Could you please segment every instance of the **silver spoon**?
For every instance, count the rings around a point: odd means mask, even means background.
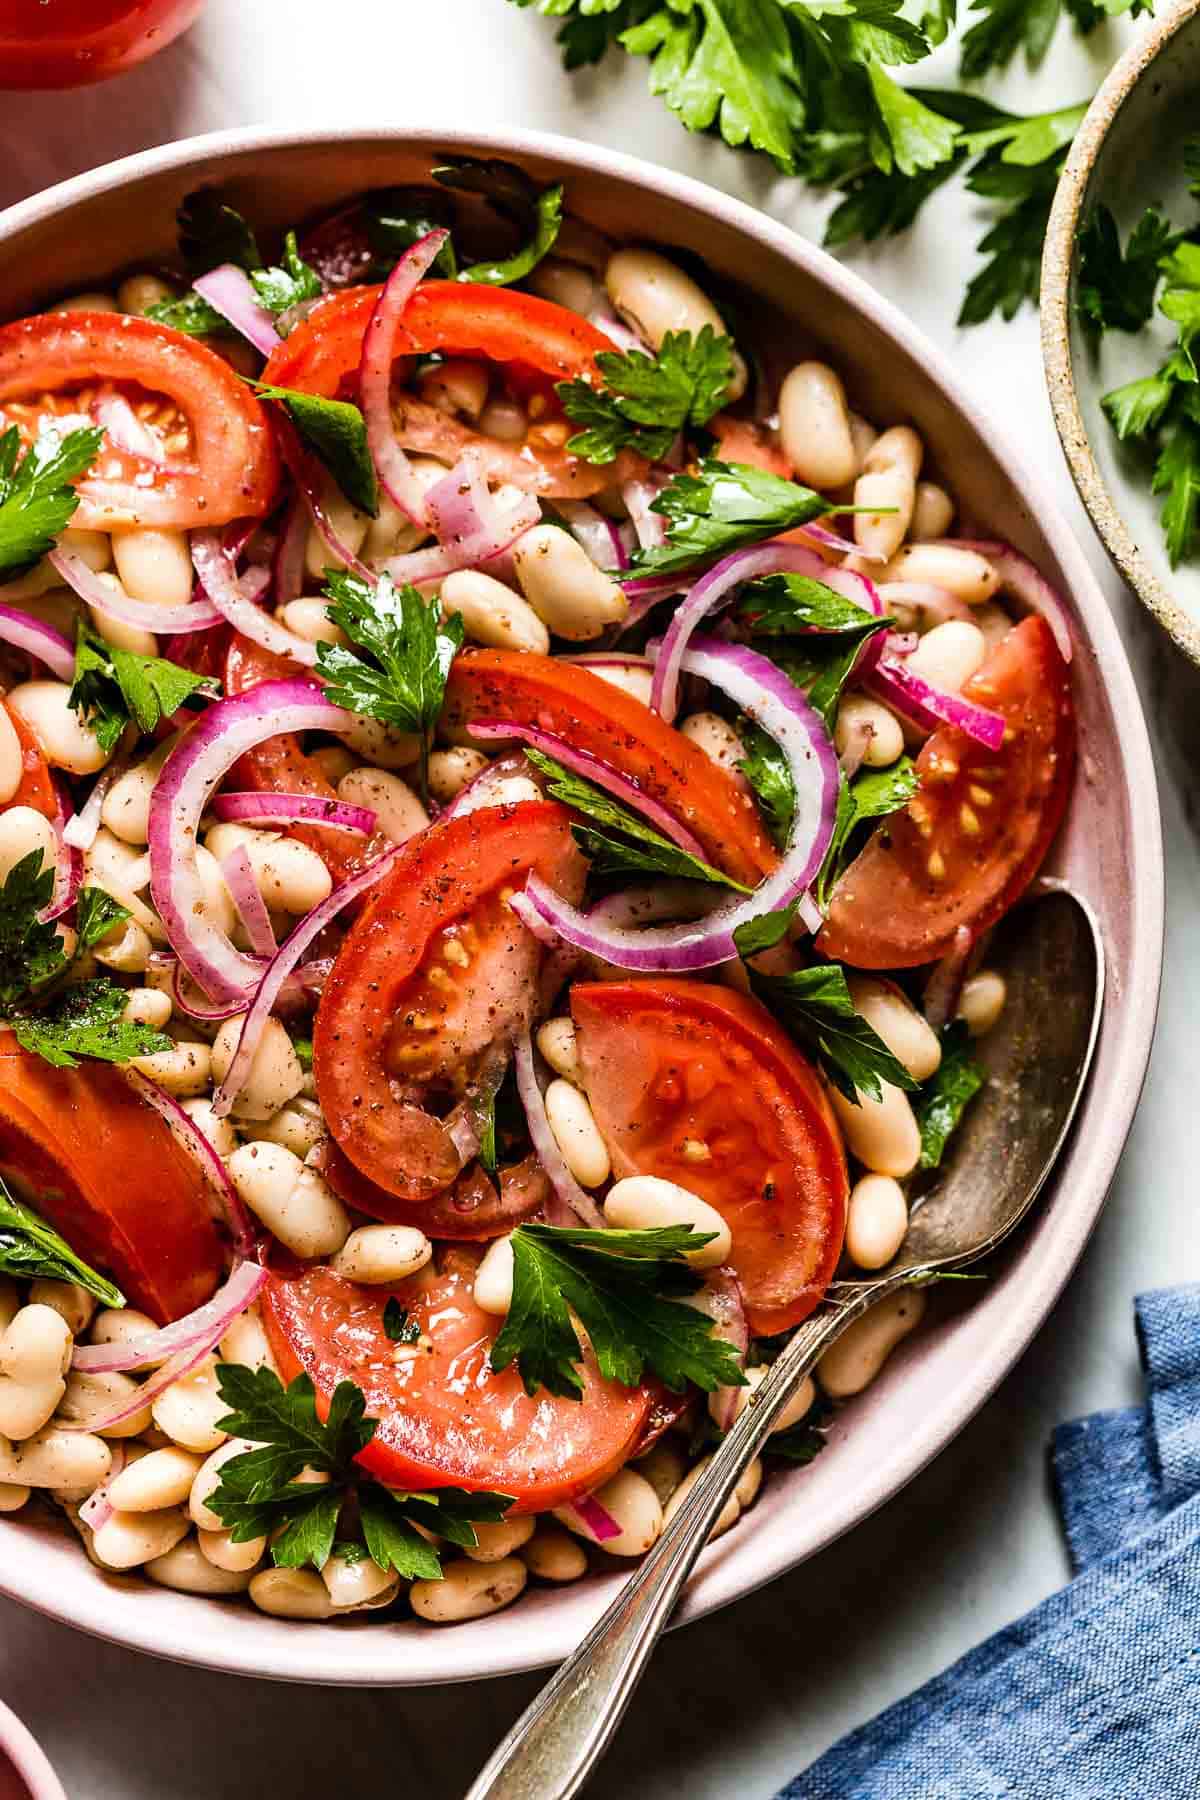
[[[606,1613],[516,1722],[471,1787],[466,1800],[572,1800],[607,1749],[703,1545],[739,1478],[766,1443],[772,1422],[831,1344],[874,1303],[916,1280],[969,1265],[998,1247],[1026,1214],[1051,1171],[1078,1106],[1097,1039],[1104,991],[1104,955],[1092,909],[1058,883],[1044,882],[1038,897],[1007,916],[992,938],[987,964],[1004,974],[1009,996],[999,1024],[979,1048],[989,1077],[952,1142],[952,1155],[935,1186],[914,1206],[907,1235],[893,1263],[868,1280],[835,1284],[823,1306],[799,1328],[713,1456],[708,1469]]]

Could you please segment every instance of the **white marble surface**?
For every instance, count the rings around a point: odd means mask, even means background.
[[[1160,756],[1169,877],[1167,967],[1159,1039],[1145,1096],[1108,1208],[1079,1272],[1046,1328],[995,1398],[937,1463],[855,1535],[768,1589],[667,1641],[634,1703],[617,1748],[590,1791],[600,1800],[636,1792],[642,1800],[764,1798],[832,1741],[1062,1584],[1068,1570],[1049,1494],[1044,1451],[1055,1421],[1138,1396],[1130,1303],[1138,1289],[1200,1274],[1194,1218],[1194,1031],[1200,1008],[1200,959],[1192,948],[1200,882],[1193,776],[1200,761],[1200,679],[1150,627],[1110,571],[1070,487],[1045,400],[1034,316],[960,333],[953,322],[983,218],[966,195],[941,194],[906,239],[859,254],[856,265],[950,351],[982,399],[1017,432],[1084,540],[1127,634]],[[214,0],[187,40],[132,76],[74,97],[4,98],[0,204],[122,153],[211,128],[260,121],[518,124],[568,132],[669,164],[734,192],[815,237],[825,208],[759,163],[687,134],[646,92],[642,68],[621,65],[568,82],[560,73],[549,26],[496,0]],[[490,1746],[534,1692],[536,1677],[414,1692],[303,1690],[171,1668],[83,1638],[5,1603],[0,1610],[0,1691],[42,1739],[74,1800],[227,1800],[267,1792],[299,1800],[365,1800],[387,1790],[455,1800]],[[1034,79],[1018,69],[996,95],[1024,108],[1065,104],[1087,94],[1121,41],[1110,27],[1084,48],[1063,40]]]

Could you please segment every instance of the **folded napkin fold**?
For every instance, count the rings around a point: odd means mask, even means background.
[[[1200,1284],[1143,1294],[1134,1304],[1148,1404],[1094,1415],[1058,1428],[1051,1451],[1060,1509],[1076,1575],[1070,1585],[840,1743],[782,1790],[779,1800],[1195,1800],[1200,1793]]]

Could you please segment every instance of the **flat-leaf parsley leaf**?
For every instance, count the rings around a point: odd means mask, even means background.
[[[626,447],[654,462],[665,457],[679,432],[686,426],[703,427],[725,402],[733,374],[733,349],[730,339],[706,324],[695,339],[689,331],[667,332],[657,353],[601,351],[595,360],[604,382],[598,386],[582,379],[557,383],[557,391],[568,419],[587,428],[569,440],[567,450],[595,464],[607,464]]]

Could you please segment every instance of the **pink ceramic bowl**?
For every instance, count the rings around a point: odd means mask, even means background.
[[[17,1716],[4,1704],[0,1702],[0,1800],[66,1800],[65,1792],[46,1757],[28,1730]]]
[[[311,133],[250,129],[204,137],[121,161],[19,205],[0,217],[0,318],[17,316],[51,295],[93,285],[108,269],[170,252],[176,203],[200,183],[217,183],[256,220],[279,229],[359,188],[424,179],[438,150],[516,158],[539,179],[565,181],[570,209],[614,235],[685,246],[759,296],[774,312],[790,353],[826,354],[845,373],[856,405],[880,421],[913,420],[964,508],[988,534],[1012,540],[1068,595],[1078,629],[1075,690],[1082,732],[1080,781],[1052,865],[1090,899],[1102,922],[1112,980],[1090,1090],[1054,1183],[1015,1252],[962,1313],[912,1338],[868,1392],[838,1415],[829,1448],[811,1467],[773,1478],[750,1516],[703,1555],[681,1617],[695,1617],[741,1596],[822,1548],[893,1496],[956,1434],[1010,1369],[1057,1299],[1095,1225],[1130,1124],[1149,1057],[1159,984],[1163,925],[1163,863],[1154,766],[1131,670],[1105,602],[1079,548],[1016,446],[1006,443],[945,361],[890,304],[820,251],[750,209],[694,182],[595,147],[529,132],[473,136],[380,129]],[[619,1573],[525,1596],[513,1611],[442,1631],[415,1622],[296,1624],[98,1572],[67,1528],[20,1517],[0,1520],[0,1590],[78,1627],[152,1653],[226,1670],[322,1683],[413,1684],[500,1674],[547,1664],[571,1650],[615,1593]]]

